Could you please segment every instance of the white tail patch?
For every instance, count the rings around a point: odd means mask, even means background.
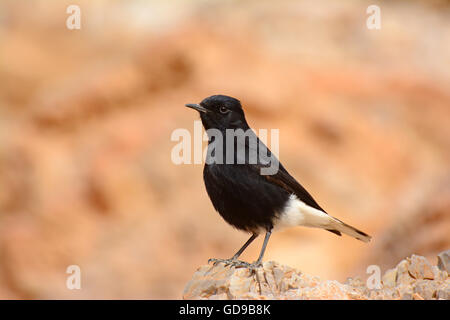
[[[370,241],[371,237],[364,233],[325,213],[306,204],[298,199],[296,195],[291,195],[284,209],[279,215],[278,219],[274,223],[274,230],[282,229],[287,227],[302,226],[326,229],[336,230],[362,241],[366,242]]]

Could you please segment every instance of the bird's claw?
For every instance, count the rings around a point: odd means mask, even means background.
[[[208,259],[208,264],[212,262],[214,267],[220,263],[224,263],[226,265],[230,264],[232,260],[230,259],[224,259],[210,258],[212,259]]]
[[[239,260],[231,258],[232,259],[220,259],[212,258],[208,260],[208,264],[212,262],[214,267],[220,263],[224,263],[226,267],[227,266],[229,266],[238,267],[236,268],[242,267],[249,268],[250,266],[250,264],[244,261]]]
[[[256,261],[250,264],[248,264],[248,268],[253,274],[256,273],[257,269],[258,269],[264,266],[263,265],[261,262]]]
[[[226,267],[227,266],[232,266],[238,268],[246,268],[250,270],[254,273],[258,268],[262,267],[262,263],[257,261],[252,263],[250,263],[243,261],[231,258],[232,259],[220,259],[212,258],[208,260],[208,264],[212,262],[214,267],[220,263],[224,263]]]

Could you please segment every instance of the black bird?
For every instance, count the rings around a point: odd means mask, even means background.
[[[208,155],[203,172],[204,181],[208,195],[215,209],[221,215],[223,219],[234,227],[252,234],[250,238],[231,259],[209,259],[215,263],[223,262],[237,266],[245,266],[254,268],[261,266],[264,253],[272,231],[285,227],[302,226],[321,228],[331,232],[339,236],[343,233],[365,242],[369,242],[371,237],[365,233],[329,215],[318,204],[302,185],[293,178],[271,152],[258,138],[248,125],[240,101],[234,98],[223,95],[214,95],[204,99],[200,104],[187,104],[185,106],[199,111],[202,123],[208,135]],[[257,261],[251,264],[237,260],[239,256],[258,235],[265,232],[264,242]],[[270,172],[263,174],[264,169]],[[274,166],[277,170],[270,171]]]

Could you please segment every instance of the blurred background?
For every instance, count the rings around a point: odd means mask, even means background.
[[[300,181],[329,213],[374,236],[370,244],[315,229],[296,228],[273,234],[264,260],[275,260],[321,278],[345,281],[347,277],[360,276],[365,282],[367,265],[378,264],[384,272],[412,253],[426,256],[435,264],[435,254],[450,247],[450,1],[442,1],[226,1],[0,1],[0,298],[51,299],[105,298],[178,299],[195,270],[213,257],[230,258],[249,236],[228,226],[215,211],[207,197],[202,178],[202,165],[176,165],[171,162],[172,132],[178,128],[192,129],[199,115],[183,106],[213,94],[228,94],[241,100],[252,128],[280,129],[280,158],[290,173]],[[66,289],[66,267],[75,264],[81,267],[81,290]],[[368,5],[377,4],[381,7],[381,30],[369,30],[366,25]],[[66,8],[73,3],[81,7],[81,30],[68,30]],[[256,260],[262,242],[262,236],[241,257],[248,261]]]

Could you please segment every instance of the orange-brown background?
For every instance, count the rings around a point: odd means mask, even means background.
[[[381,1],[382,30],[366,29],[366,8],[375,1],[1,1],[0,6],[0,298],[143,298],[180,298],[182,290],[196,268],[212,257],[230,257],[249,236],[226,225],[209,202],[202,182],[202,165],[173,165],[170,156],[175,143],[169,139],[174,129],[187,127],[193,134],[193,122],[198,115],[182,106],[210,95],[220,93],[240,98],[253,128],[280,129],[280,157],[287,168],[331,214],[373,235],[373,241],[368,245],[345,236],[341,238],[321,230],[297,228],[274,234],[269,244],[265,259],[287,264],[314,275],[341,281],[356,274],[365,279],[366,266],[377,263],[384,271],[412,252],[433,259],[436,253],[450,247],[450,9],[448,1]],[[66,288],[66,267],[73,264],[81,266],[83,289],[71,291]],[[68,4],[81,5],[81,30],[68,30],[65,26]],[[261,243],[260,238],[242,257],[250,261],[256,259]]]

